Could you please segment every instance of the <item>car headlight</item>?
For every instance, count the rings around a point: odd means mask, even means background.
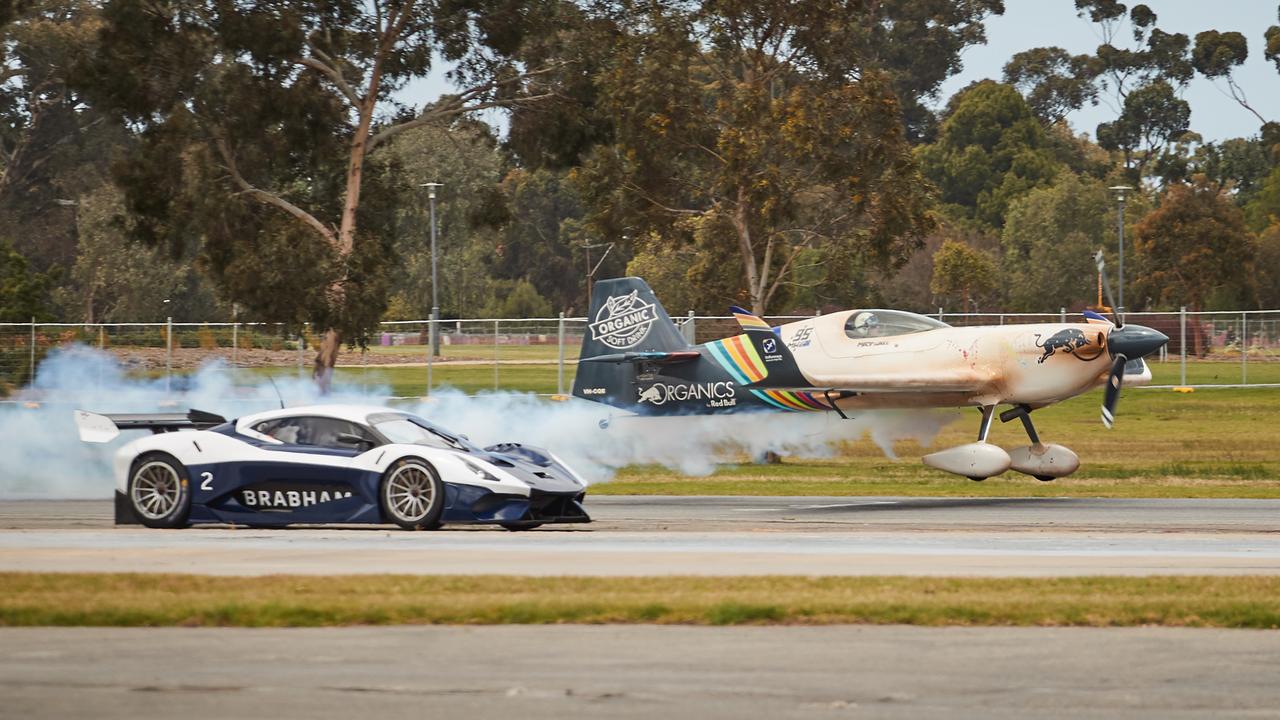
[[[470,460],[462,458],[462,463],[474,474],[480,479],[493,482],[501,482],[498,478],[478,464]]]

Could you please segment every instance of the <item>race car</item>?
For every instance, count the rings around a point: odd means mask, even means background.
[[[123,430],[149,430],[154,433],[123,445],[114,457],[116,523],[173,529],[199,523],[275,526],[323,523],[392,523],[409,530],[431,530],[447,523],[493,523],[511,530],[531,529],[547,523],[590,523],[583,506],[586,481],[550,451],[511,442],[482,449],[418,415],[382,407],[334,405],[299,407],[262,412],[231,420],[199,410],[162,414],[97,414],[77,409],[75,418],[81,440],[108,443]]]

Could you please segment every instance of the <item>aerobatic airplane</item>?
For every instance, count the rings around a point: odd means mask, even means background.
[[[1086,310],[1083,322],[953,327],[933,318],[904,311],[872,309],[842,311],[773,327],[745,310],[732,308],[744,333],[695,346],[688,343],[643,279],[632,277],[596,282],[573,391],[575,396],[645,415],[691,415],[766,410],[796,412],[834,412],[844,418],[863,409],[977,407],[981,412],[977,441],[924,456],[925,464],[979,481],[1011,469],[1046,481],[1071,474],[1080,466],[1077,454],[1060,444],[1042,443],[1029,415],[1036,410],[1106,384],[1101,420],[1111,428],[1122,383],[1145,384],[1152,376],[1142,359],[1168,343],[1167,336],[1150,328],[1125,324],[1119,312],[1110,319]],[[1011,406],[998,416],[1004,422],[1020,419],[1031,444],[1008,451],[987,442],[993,418],[1001,405]]]

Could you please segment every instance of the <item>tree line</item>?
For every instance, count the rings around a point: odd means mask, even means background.
[[[361,343],[379,320],[425,318],[432,297],[426,182],[439,182],[440,298],[444,317],[583,314],[588,276],[644,275],[674,311],[718,312],[732,302],[765,314],[861,305],[1021,311],[1083,308],[1096,300],[1092,252],[1117,253],[1115,186],[1126,186],[1126,296],[1131,309],[1280,307],[1280,123],[1254,109],[1235,74],[1252,47],[1280,69],[1280,20],[1254,37],[1207,28],[1193,37],[1164,31],[1150,7],[1105,0],[1073,0],[1103,40],[1092,54],[1041,47],[1012,55],[1001,74],[941,97],[966,48],[985,42],[985,22],[1004,11],[1002,0],[464,0],[0,0],[0,320],[110,321],[231,318],[307,323],[323,331],[316,373],[324,381],[342,343]],[[1255,135],[1205,143],[1180,92],[1197,76],[1211,79],[1259,122]],[[1105,106],[1112,118],[1093,128],[1073,128],[1066,118],[1087,104]],[[424,79],[445,73],[453,90],[424,102],[412,100]]]

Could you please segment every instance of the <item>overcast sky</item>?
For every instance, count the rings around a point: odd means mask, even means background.
[[[1077,18],[1072,0],[1005,0],[1006,13],[986,20],[987,45],[968,48],[963,56],[964,70],[942,86],[941,103],[972,81],[988,78],[1001,80],[1003,66],[1013,54],[1034,47],[1059,46],[1073,54],[1092,53],[1101,42],[1099,27],[1085,18]],[[1269,26],[1277,24],[1277,0],[1146,0],[1146,4],[1157,14],[1157,27],[1165,31],[1185,33],[1194,42],[1195,34],[1208,29],[1243,32],[1249,44],[1249,59],[1234,74],[1250,103],[1267,120],[1280,121],[1280,71],[1264,57],[1264,33]],[[1192,108],[1191,127],[1208,141],[1258,134],[1259,120],[1230,98],[1225,81],[1214,83],[1198,75],[1182,94]],[[1068,117],[1073,127],[1094,136],[1099,123],[1115,119],[1116,112],[1104,103],[1094,107],[1088,106]],[[1121,47],[1133,38],[1126,23],[1114,42]]]

